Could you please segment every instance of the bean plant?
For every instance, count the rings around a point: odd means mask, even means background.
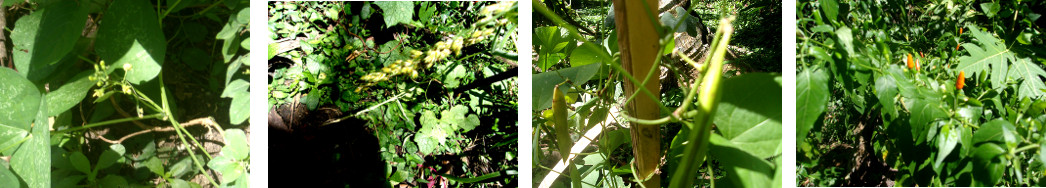
[[[688,12],[680,8],[680,15],[662,14],[658,19],[652,8],[656,1],[614,1],[616,26],[607,37],[584,34],[580,28],[587,26],[573,24],[546,3],[533,1],[535,16],[549,19],[553,23],[534,28],[535,49],[533,87],[533,129],[534,177],[534,187],[685,187],[708,186],[743,187],[781,187],[781,77],[779,73],[762,73],[724,74],[725,57],[734,35],[736,16],[724,13],[715,23],[716,34],[709,47],[707,60],[695,61],[675,50],[674,31],[696,30],[683,20]],[[695,77],[683,76],[686,83],[678,91],[656,80],[664,78],[660,72],[670,58],[677,58],[700,73]],[[658,48],[648,49],[635,43],[654,44]],[[640,117],[648,111],[653,111],[653,117]]]
[[[131,0],[46,1],[9,1],[3,1],[0,21],[7,29],[1,34],[11,42],[0,45],[0,49],[11,49],[0,57],[0,104],[0,160],[0,187],[247,187],[250,174],[248,100],[249,9],[247,1],[230,0],[217,2],[184,0],[150,2]]]

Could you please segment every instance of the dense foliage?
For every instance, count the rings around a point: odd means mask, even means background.
[[[324,133],[318,137],[351,137],[361,130],[377,139],[374,150],[353,149],[361,153],[380,155],[381,169],[366,173],[377,174],[378,184],[412,186],[515,186],[517,87],[516,76],[517,4],[510,2],[270,2],[268,6],[270,38],[275,42],[269,44],[269,85],[270,123],[275,115],[290,123],[286,129],[299,134],[311,129],[332,130],[331,126],[349,126],[337,122],[358,120],[365,128],[357,131]],[[369,161],[346,161],[340,157],[344,152],[314,153],[325,159],[335,158],[329,164],[346,164],[345,170],[367,169]],[[292,111],[298,104],[311,114],[337,110],[336,117],[323,117],[317,120],[282,112]],[[289,143],[291,139],[269,141],[279,144]],[[346,185],[377,185],[345,181]],[[311,167],[319,171],[341,167]],[[329,150],[338,146],[315,146]],[[315,141],[294,144],[323,144]],[[321,185],[338,186],[340,181]],[[327,182],[340,176],[320,180]],[[296,180],[270,180],[275,182]],[[300,172],[275,172],[279,174]]]
[[[768,36],[754,33],[780,33],[752,23],[773,22],[780,12],[775,1],[741,2],[724,1],[698,2],[688,6],[662,5],[667,12],[656,13],[656,30],[663,32],[647,37],[658,42],[657,61],[648,63],[658,70],[667,71],[658,75],[663,79],[679,77],[679,82],[645,83],[647,79],[625,69],[621,61],[624,46],[619,47],[620,24],[615,25],[614,10],[607,1],[587,1],[562,4],[534,1],[534,46],[533,109],[533,135],[534,186],[572,187],[640,187],[639,183],[652,178],[635,175],[634,133],[629,130],[640,125],[653,126],[664,136],[659,137],[661,147],[646,151],[658,151],[660,184],[669,187],[719,186],[734,187],[780,187],[781,166],[781,78],[779,73],[758,71],[780,70],[780,61],[756,56],[780,56],[780,51],[751,43],[736,47],[732,41],[749,41]],[[636,119],[623,109],[633,98],[650,97],[640,90],[624,91],[625,82],[655,84],[661,87],[655,106],[661,109],[659,119],[653,120]],[[718,31],[715,40],[709,32],[708,41],[681,39],[680,35],[693,35],[701,30]],[[689,57],[680,46],[696,46],[701,49],[698,55],[708,59],[696,60],[697,56]],[[767,48],[741,53],[736,57],[724,60],[728,50]],[[742,34],[734,30],[764,29],[760,32]],[[690,74],[683,70],[693,70],[698,74]],[[734,13],[745,14],[731,19]],[[736,67],[728,70],[724,64]],[[741,12],[737,10],[766,10]]]
[[[159,186],[182,187],[247,187],[249,174],[248,113],[249,105],[248,90],[249,18],[247,1],[162,1],[157,5],[144,1],[114,0],[90,0],[77,2],[45,1],[4,1],[1,21],[10,33],[10,43],[0,45],[0,49],[10,49],[12,65],[0,69],[0,128],[0,187],[116,187]],[[8,62],[6,50],[0,62]],[[2,20],[17,20],[12,25]]]
[[[989,2],[967,0],[925,1],[874,1],[838,2],[834,0],[823,0],[815,2],[802,1],[797,4],[798,21],[797,62],[797,183],[801,186],[1044,186],[1046,134],[1042,133],[1046,106],[1043,64],[1046,60],[1040,15],[1046,1],[1011,1]]]

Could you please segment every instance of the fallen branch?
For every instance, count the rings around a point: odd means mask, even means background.
[[[102,136],[98,136],[98,139],[107,142],[111,144],[119,144],[128,139],[135,136],[148,133],[155,132],[168,132],[176,130],[175,127],[167,126],[169,127],[163,127],[157,126],[150,129],[143,130],[123,136],[123,137],[117,140],[110,140]],[[179,124],[184,127],[195,125],[204,125],[210,128],[217,129],[221,134],[221,130],[211,117],[207,117],[203,118],[199,118],[185,122]]]

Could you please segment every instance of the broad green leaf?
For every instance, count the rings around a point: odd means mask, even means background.
[[[892,77],[888,75],[878,75],[875,81],[875,87],[876,95],[882,107],[882,111],[889,114],[894,118],[898,117],[898,113],[896,107],[896,99],[898,92],[897,85]]]
[[[16,67],[22,75],[33,81],[38,81],[48,76],[59,66],[58,62],[72,50],[80,36],[86,22],[87,13],[74,3],[54,3],[17,20],[11,35],[12,44],[14,44],[12,52]]]
[[[835,33],[840,42],[848,53],[849,56],[855,56],[858,54],[855,54],[854,50],[853,39],[852,30],[849,28],[844,26],[840,28],[835,32]]]
[[[245,8],[240,10],[241,14],[235,14],[229,17],[228,21],[224,25],[217,35],[216,33],[215,39],[223,40],[221,53],[223,57],[225,63],[229,63],[238,52],[240,48],[240,44],[242,39],[239,34],[240,32],[247,23],[241,23],[237,17],[242,15],[243,11],[248,10]],[[303,40],[303,48],[308,48],[309,46]],[[306,50],[307,52],[312,50]]]
[[[173,165],[171,165],[169,170],[168,171],[171,175],[171,177],[179,177],[193,170],[191,166],[193,162],[192,163],[192,159],[188,157],[184,157]]]
[[[147,1],[127,0],[114,0],[105,15],[105,21],[99,25],[96,46],[97,54],[110,65],[110,71],[123,68],[125,64],[129,64],[131,69],[125,72],[125,79],[134,85],[153,79],[159,74],[165,58],[166,46],[166,40],[152,5]]]
[[[965,72],[966,78],[976,78],[975,76],[981,74],[983,71],[989,73],[991,83],[993,88],[1002,88],[1007,77],[1008,68],[1007,63],[1015,61],[1014,54],[1005,45],[1002,41],[988,33],[983,31],[978,27],[970,25],[967,29],[980,45],[973,43],[964,43],[963,48],[969,52],[969,56],[963,56],[959,57],[959,64],[956,68],[956,70]]]
[[[1006,152],[1005,149],[993,143],[983,143],[973,151],[973,168],[974,186],[994,186],[999,182],[1006,168],[1004,163],[1003,156]]]
[[[781,79],[780,75],[764,73],[752,73],[726,79],[721,84],[720,90],[722,98],[717,110],[714,121],[718,130],[722,136],[740,149],[760,158],[767,158],[777,154],[774,149],[780,147],[782,140],[781,133],[782,129],[781,120],[782,116]],[[759,92],[753,92],[752,88],[759,88]]]
[[[226,145],[222,149],[222,155],[229,155],[232,159],[241,161],[245,159],[249,156],[249,147],[245,133],[239,129],[229,129],[225,131],[225,141]]]
[[[234,124],[238,124],[242,123],[249,118],[250,101],[249,84],[246,80],[238,79],[231,82],[224,90],[222,94],[222,98],[232,98],[229,111],[230,123]]]
[[[0,123],[0,149],[9,149],[5,153],[13,152],[13,150],[7,148],[15,148],[19,142],[29,135],[29,131],[24,129],[7,125]]]
[[[1022,98],[1029,98],[1036,99],[1042,97],[1044,94],[1043,90],[1046,90],[1046,86],[1040,78],[1040,76],[1046,76],[1046,71],[1039,67],[1039,65],[1031,62],[1030,58],[1022,58],[1020,59],[1014,59],[1011,65],[1008,78],[1017,79],[1024,79],[1020,84],[1018,88],[1018,96]]]
[[[839,5],[837,1],[835,0],[819,0],[820,5],[821,9],[825,14],[825,19],[828,19],[828,21],[833,21],[838,18],[838,13]]]
[[[720,162],[726,174],[723,179],[717,179],[716,184],[717,187],[770,187],[775,183],[771,181],[774,175],[773,164],[749,153],[744,151],[740,146],[734,145],[729,140],[716,134],[711,134],[709,141],[709,156]]]
[[[446,133],[442,130],[440,121],[436,118],[434,113],[431,111],[423,111],[420,120],[422,127],[415,136],[415,141],[418,145],[419,152],[420,152],[424,155],[430,154],[436,151],[436,150],[442,142],[442,141],[438,139],[446,139]],[[442,137],[435,137],[437,136],[444,136]]]
[[[162,177],[165,173],[162,163],[159,159],[155,157],[152,157],[147,160],[144,163],[147,168],[152,172]]]
[[[1003,119],[996,119],[981,125],[979,129],[974,133],[973,142],[975,144],[979,144],[983,142],[997,142],[998,144],[1002,144],[1006,143],[1006,136],[1013,137],[1013,135],[1006,135],[1008,134],[1012,134],[1016,132],[1015,126],[1009,122]]]
[[[401,1],[380,1],[374,3],[380,7],[383,11],[384,20],[386,24],[386,27],[394,26],[400,23],[408,23],[412,21],[414,10],[413,2]]]
[[[86,156],[83,153],[79,152],[73,152],[69,157],[70,162],[75,169],[85,174],[90,174],[91,172],[90,162]]]
[[[937,136],[937,145],[938,149],[937,156],[936,160],[934,164],[934,168],[939,170],[942,166],[943,161],[950,155],[955,148],[959,141],[960,137],[961,130],[951,128],[953,126],[949,124],[942,127],[941,132]]]
[[[18,178],[8,167],[7,161],[1,160],[0,161],[0,187],[19,187],[20,182]]]
[[[47,108],[51,111],[46,115],[51,116],[55,116],[70,109],[83,100],[91,87],[95,85],[94,81],[89,80],[89,76],[94,73],[92,70],[87,70],[73,77],[69,82],[52,92],[45,94],[45,97],[49,103]]]
[[[570,59],[571,67],[576,67],[590,64],[599,62],[599,54],[606,53],[606,52],[593,51],[599,49],[606,49],[601,47],[594,43],[589,42],[584,44],[571,52]],[[585,47],[587,46],[593,46],[591,47]]]
[[[32,115],[36,117],[34,121],[29,139],[22,143],[10,159],[13,171],[21,177],[29,187],[50,187],[51,180],[50,175],[51,168],[50,153],[50,140],[49,121],[47,115],[46,100],[35,101],[40,107],[38,111]]]
[[[796,138],[799,142],[799,146],[806,142],[805,138],[810,129],[812,128],[824,111],[828,101],[828,74],[823,70],[818,70],[812,71],[808,68],[799,73],[796,77],[796,89],[797,95],[796,103],[797,109],[796,113],[797,125],[796,129],[797,133]]]
[[[30,124],[38,111],[39,106],[37,105],[41,99],[39,92],[33,84],[13,70],[6,68],[0,68],[0,84],[0,109],[5,109],[0,111],[0,123],[5,125],[24,130],[29,133],[30,128]]]
[[[554,88],[559,84],[568,79],[575,85],[580,85],[589,81],[599,70],[602,64],[600,63],[596,63],[578,67],[574,67],[551,71],[533,75],[533,102],[533,110],[538,111],[546,109],[551,107]],[[565,84],[558,87],[562,90],[566,90],[569,85]]]
[[[936,129],[930,124],[940,118],[946,118],[948,114],[943,110],[939,101],[926,100],[920,99],[911,99],[913,102],[913,106],[910,110],[911,116],[909,122],[912,128],[912,135],[916,137],[915,139],[916,143],[922,143],[926,138],[929,129]]]

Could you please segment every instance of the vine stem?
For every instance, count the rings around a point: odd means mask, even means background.
[[[69,129],[54,131],[54,134],[63,134],[69,132],[82,130],[101,126],[114,124],[127,122],[148,119],[155,119],[163,117],[166,114],[154,114],[150,115],[146,115],[141,117],[131,117],[119,119],[109,120],[101,122],[88,124],[80,127]]]
[[[161,101],[163,106],[164,112],[167,117],[169,122],[176,128],[176,132],[184,147],[188,145],[185,136],[182,132],[185,131],[185,134],[189,134],[177,121],[171,112],[169,103],[167,99],[165,86],[163,78],[163,73],[161,72],[158,77],[160,84]],[[219,186],[216,182],[207,172],[203,167],[202,163],[196,157],[195,152],[191,149],[187,149],[190,155],[189,157],[194,163],[198,170],[203,173],[208,175],[204,175],[210,183],[214,186]],[[207,154],[206,149],[200,146],[197,141],[197,146],[210,158],[210,154]],[[189,137],[194,141],[196,141],[195,138]]]
[[[711,133],[711,124],[717,108],[720,97],[719,88],[722,75],[722,71],[723,61],[733,30],[732,24],[733,16],[720,20],[719,34],[717,34],[717,38],[722,37],[719,41],[712,44],[716,46],[711,63],[702,79],[697,108],[697,112],[694,123],[682,121],[686,126],[692,128],[689,137],[689,141],[684,151],[682,163],[674,173],[671,182],[668,186],[676,188],[692,186],[692,180],[704,159],[708,149],[709,137]]]

